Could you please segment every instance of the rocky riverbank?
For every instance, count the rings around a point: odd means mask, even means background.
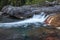
[[[60,5],[48,6],[49,7],[44,6],[40,7],[42,6],[36,6],[38,7],[34,6],[26,5],[27,6],[16,7],[12,6],[8,5],[10,6],[4,6],[1,11],[2,12],[4,13],[2,14],[6,14],[11,16],[14,17],[21,19],[29,18],[33,16],[34,14],[38,14],[42,12],[46,12],[48,14],[49,13],[60,12]]]
[[[30,6],[26,6],[16,7],[10,6],[6,6],[1,10],[3,17],[4,20],[2,20],[6,22],[1,23],[3,22],[0,23],[0,40],[59,40],[60,38],[60,30],[56,29],[57,28],[52,28],[52,25],[51,27],[49,26],[44,25],[44,20],[46,20],[48,16],[48,15],[56,13],[56,15],[58,11],[60,14],[60,5],[55,5],[53,6],[48,6],[50,7],[42,6],[44,7],[39,6],[41,7]],[[54,18],[56,16],[55,14]],[[21,20],[22,17],[23,20]],[[49,23],[49,22],[47,19],[48,23]],[[19,18],[19,22],[18,20]],[[9,21],[10,19],[10,23]],[[7,17],[7,15],[8,15],[8,16]],[[2,17],[2,16],[1,15],[1,17]],[[12,17],[14,18],[11,18]],[[52,16],[52,18],[53,18],[53,17]],[[4,19],[4,18],[5,18],[6,19]],[[17,19],[14,19],[15,18]],[[7,21],[5,21],[5,20],[6,20]],[[12,20],[14,21],[11,21]],[[17,23],[17,21],[18,21],[18,22]],[[55,22],[55,21],[54,20],[54,22]]]

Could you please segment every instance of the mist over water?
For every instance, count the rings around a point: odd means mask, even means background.
[[[46,14],[43,12],[42,12],[38,14],[34,14],[32,18],[29,18],[21,21],[8,23],[0,23],[0,27],[5,27],[9,28],[12,27],[16,27],[24,25],[26,25],[23,27],[27,27],[29,23],[30,25],[31,23],[34,24],[38,26],[38,23],[44,23],[45,19],[46,20],[49,15],[47,17]]]

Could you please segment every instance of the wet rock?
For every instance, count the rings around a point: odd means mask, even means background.
[[[41,28],[32,29],[30,30],[26,29],[22,28],[23,29],[19,28],[12,28],[8,29],[7,27],[7,29],[3,28],[5,29],[0,28],[0,40],[43,40],[47,38],[51,38],[50,37],[57,39],[59,39],[60,35],[60,30],[55,29],[51,29],[50,27],[50,29],[45,27],[46,28],[43,27]],[[54,37],[52,37],[52,36],[53,36]]]
[[[60,27],[60,13],[56,13],[56,14],[51,15],[47,18],[45,22],[49,25],[55,27]]]
[[[60,39],[58,35],[55,33],[51,33],[47,35],[44,39],[45,40],[59,40]]]
[[[34,14],[31,13],[31,10],[29,8],[19,7],[8,6],[4,6],[6,7],[3,7],[1,11],[5,14],[7,14],[11,16],[12,17],[14,17],[22,19],[30,17]]]
[[[60,11],[60,5],[56,5],[52,7],[53,6],[49,7],[51,6],[47,7],[35,7],[29,6],[25,5],[27,6],[16,7],[8,5],[9,6],[4,6],[1,11],[5,14],[7,14],[13,17],[20,18],[21,19],[28,18],[32,16],[36,13],[37,14],[43,12],[55,12]]]
[[[47,7],[43,6],[45,7],[34,7],[29,5],[28,7],[28,5],[19,7],[16,7],[8,5],[9,6],[4,6],[1,11],[2,13],[3,11],[3,15],[6,14],[7,14],[11,17],[13,17],[21,19],[29,18],[33,16],[34,14],[38,14],[42,12],[60,12],[60,5],[56,5]]]

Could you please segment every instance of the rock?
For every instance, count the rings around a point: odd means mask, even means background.
[[[56,33],[51,33],[47,35],[44,39],[45,40],[59,40],[60,39]]]
[[[43,12],[55,12],[59,11],[60,13],[60,5],[56,5],[52,7],[35,7],[29,6],[25,5],[27,6],[16,7],[8,5],[9,6],[4,6],[1,11],[2,12],[5,14],[7,14],[14,17],[21,19],[28,18],[32,16],[34,15],[32,14]],[[36,10],[37,10],[37,11],[36,12]]]
[[[48,2],[50,1],[45,1],[45,6],[50,6],[59,5],[58,1]]]
[[[46,20],[45,23],[46,21],[46,25],[47,24],[54,27],[60,27],[60,14],[58,13],[55,14],[54,12],[54,14],[49,16]]]
[[[11,17],[15,17],[21,19],[27,18],[32,16],[34,14],[32,14],[30,9],[29,8],[19,7],[8,6],[4,6],[1,11],[5,14],[7,14],[11,16]]]
[[[9,16],[21,19],[30,18],[31,17],[36,13],[37,14],[43,12],[60,12],[60,5],[56,5],[47,7],[34,7],[26,5],[27,6],[16,7],[8,5],[9,6],[4,6],[1,11],[2,12],[4,13],[2,14],[8,14]]]

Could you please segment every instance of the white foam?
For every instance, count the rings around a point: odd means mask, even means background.
[[[13,27],[14,26],[15,27],[23,25],[27,23],[35,23],[36,24],[38,22],[43,23],[46,19],[48,16],[45,17],[45,13],[43,12],[41,12],[41,13],[37,15],[37,14],[33,16],[33,17],[28,19],[16,22],[6,23],[0,23],[0,27]]]

